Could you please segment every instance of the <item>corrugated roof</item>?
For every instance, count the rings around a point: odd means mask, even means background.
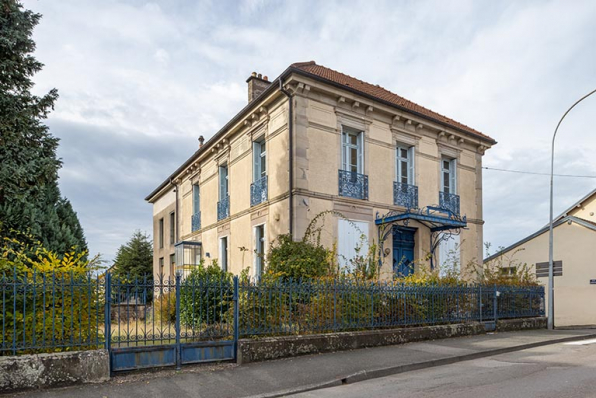
[[[315,63],[314,61],[291,64],[292,67],[335,83],[352,89],[403,108],[420,114],[465,131],[469,133],[490,141],[495,142],[493,138],[474,129],[406,99],[378,85],[374,85],[345,74]]]

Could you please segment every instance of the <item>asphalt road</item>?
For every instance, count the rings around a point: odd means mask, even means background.
[[[452,397],[462,398],[519,397],[561,398],[596,397],[596,339],[579,342],[552,345],[469,361],[391,376],[304,393],[292,396],[296,398],[317,397],[325,398],[338,397],[344,398],[357,397]]]

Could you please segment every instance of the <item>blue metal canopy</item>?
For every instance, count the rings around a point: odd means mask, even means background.
[[[435,232],[453,229],[466,228],[467,224],[466,216],[460,216],[447,209],[434,206],[429,206],[419,209],[407,209],[402,212],[398,212],[392,211],[382,216],[377,215],[375,222],[376,225],[393,224],[397,222],[407,222],[411,220],[416,220],[429,227],[431,232]]]

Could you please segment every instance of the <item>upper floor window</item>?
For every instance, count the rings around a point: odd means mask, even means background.
[[[226,198],[229,194],[228,185],[228,167],[227,165],[223,165],[219,167],[219,199],[222,200]]]
[[[396,161],[397,159],[396,170],[397,182],[404,184],[415,185],[414,153],[414,147],[408,147],[400,145],[396,148]]]
[[[163,248],[164,246],[164,220],[165,219],[161,218],[159,220],[159,229],[158,234],[159,234],[158,238],[159,242],[159,248]]]
[[[342,170],[363,174],[364,169],[363,160],[363,137],[364,135],[362,131],[344,126],[342,126]]]
[[[171,212],[169,216],[170,226],[170,244],[174,244],[175,242],[175,233],[176,221],[175,212]]]
[[[193,214],[198,214],[200,211],[200,188],[198,184],[194,184],[192,189],[193,189],[192,193],[193,197]]]
[[[264,140],[253,142],[253,181],[257,181],[266,176],[266,144]]]
[[[456,173],[456,159],[452,159],[444,157],[441,160],[441,182],[442,192],[449,194],[457,194]]]

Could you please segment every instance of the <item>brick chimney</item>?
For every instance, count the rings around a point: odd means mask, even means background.
[[[249,78],[245,81],[248,83],[248,103],[252,102],[255,99],[264,91],[270,86],[271,82],[269,81],[267,76],[263,76],[259,73],[253,72]]]

